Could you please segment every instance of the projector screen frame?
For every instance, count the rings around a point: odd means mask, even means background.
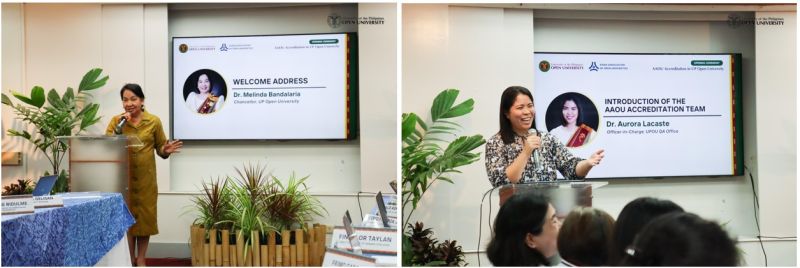
[[[731,56],[732,93],[733,101],[732,113],[733,127],[733,136],[734,146],[733,158],[734,170],[733,174],[703,175],[650,176],[625,176],[603,177],[592,177],[586,179],[588,180],[619,180],[642,179],[655,179],[659,180],[664,179],[693,178],[699,177],[724,178],[730,178],[744,175],[744,146],[742,94],[743,88],[742,53],[738,53],[734,52],[730,53],[634,53],[612,52],[563,52],[541,51],[534,51],[533,54],[542,53],[550,54],[587,55],[720,55]],[[537,98],[536,89],[533,89],[534,100]],[[533,62],[535,67],[539,63]],[[547,123],[543,122],[540,124],[544,125]]]
[[[346,69],[348,73],[347,84],[348,86],[346,100],[347,122],[345,126],[347,133],[344,139],[181,139],[182,141],[193,142],[226,141],[346,141],[357,140],[360,134],[359,105],[359,60],[358,37],[357,32],[322,32],[320,33],[275,34],[239,35],[178,36],[172,36],[170,41],[169,52],[169,84],[169,107],[170,131],[169,135],[170,139],[175,139],[174,133],[175,127],[174,119],[175,99],[173,95],[175,90],[174,85],[174,47],[176,38],[190,39],[193,38],[216,38],[239,37],[262,37],[285,36],[326,35],[343,34],[347,36],[348,41],[345,49],[348,53],[346,59]]]

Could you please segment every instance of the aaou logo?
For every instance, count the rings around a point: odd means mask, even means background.
[[[599,71],[599,67],[597,65],[595,61],[592,61],[592,62],[588,69],[590,70],[588,71]]]

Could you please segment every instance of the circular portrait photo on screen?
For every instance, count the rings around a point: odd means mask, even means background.
[[[222,76],[214,70],[206,69],[194,71],[186,80],[183,87],[183,94],[187,107],[194,112],[202,114],[209,114],[214,113],[220,110],[224,103],[227,92],[227,86]]]
[[[597,134],[599,122],[599,116],[596,106],[589,98],[582,94],[575,92],[567,92],[556,97],[549,105],[546,112],[546,126],[549,132],[554,135],[564,144],[568,147],[579,147],[590,143]]]

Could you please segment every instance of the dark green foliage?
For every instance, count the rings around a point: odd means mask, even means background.
[[[464,260],[464,254],[461,246],[457,245],[456,241],[452,241],[446,240],[443,244],[433,237],[433,231],[429,228],[424,228],[423,223],[417,222],[413,227],[409,224],[403,236],[403,249],[402,266],[462,266],[467,264]]]
[[[306,222],[313,216],[324,216],[323,212],[327,215],[327,211],[317,199],[311,196],[305,183],[309,176],[297,179],[293,172],[285,185],[278,178],[273,176],[273,181],[269,193],[270,193],[267,204],[268,208],[266,215],[271,221],[273,226],[280,230],[287,229],[291,229],[293,225],[298,225],[306,228]]]
[[[235,168],[239,176],[231,185],[232,203],[233,224],[237,234],[242,236],[246,240],[245,245],[251,245],[252,241],[251,235],[253,231],[277,231],[276,227],[271,225],[265,216],[267,212],[267,203],[269,196],[268,190],[270,174],[265,172],[266,166],[248,164],[241,169]]]
[[[2,196],[12,195],[16,195],[31,194],[35,187],[35,183],[34,185],[31,180],[27,179],[18,179],[17,182],[3,187]]]
[[[459,124],[444,119],[459,117],[467,114],[473,110],[474,101],[470,99],[458,104],[454,105],[459,93],[457,89],[448,89],[443,91],[434,99],[431,109],[432,122],[428,125],[417,115],[413,113],[403,113],[402,118],[402,139],[403,143],[402,156],[403,189],[402,193],[403,207],[408,208],[407,204],[411,204],[410,212],[404,217],[402,223],[406,224],[424,194],[436,180],[441,180],[452,183],[449,173],[461,173],[456,169],[479,160],[481,154],[471,152],[486,143],[481,135],[465,136],[457,137],[456,131],[460,128]],[[443,149],[442,144],[448,144]],[[451,141],[447,140],[456,137]]]
[[[235,168],[238,177],[215,181],[203,185],[202,195],[195,197],[193,209],[199,215],[194,222],[207,228],[230,229],[233,236],[241,236],[245,242],[245,246],[249,246],[256,237],[251,237],[253,231],[258,231],[262,234],[301,227],[306,229],[306,224],[313,215],[323,216],[323,212],[328,213],[320,202],[309,193],[305,181],[309,176],[297,179],[293,173],[285,185],[276,177],[266,171],[266,166],[248,164],[241,168]]]
[[[208,229],[214,228],[230,230],[232,228],[234,216],[231,211],[232,201],[232,197],[227,179],[222,180],[218,178],[212,182],[203,184],[203,194],[194,197],[193,202],[199,210],[200,214],[194,223],[201,225]]]
[[[68,148],[66,142],[56,137],[63,136],[72,136],[80,133],[101,120],[97,115],[100,105],[89,102],[89,91],[102,87],[108,79],[108,75],[99,79],[103,69],[95,68],[86,73],[80,83],[77,95],[71,87],[67,88],[63,95],[59,95],[56,90],[52,89],[45,94],[44,88],[35,85],[31,90],[30,97],[18,92],[12,91],[12,95],[23,104],[14,103],[6,94],[2,94],[2,104],[12,108],[18,119],[28,124],[36,127],[36,132],[30,133],[25,130],[8,129],[8,135],[20,137],[32,143],[44,154],[51,164],[53,174],[59,174],[59,178],[55,186],[56,192],[67,191],[67,173],[61,169],[61,165]]]
[[[415,113],[403,113],[401,137],[403,143],[402,154],[402,200],[404,208],[410,208],[403,218],[402,225],[410,227],[404,231],[402,243],[403,253],[402,262],[403,266],[455,266],[466,265],[461,247],[454,241],[446,241],[440,244],[434,237],[431,229],[424,229],[422,223],[418,223],[413,227],[408,222],[425,192],[438,180],[454,183],[449,174],[460,173],[458,168],[475,162],[480,159],[480,153],[471,152],[486,143],[481,135],[459,136],[455,133],[462,127],[458,123],[448,120],[468,114],[473,110],[474,101],[472,99],[456,104],[459,91],[455,89],[447,89],[438,94],[431,106],[431,123],[426,123]]]

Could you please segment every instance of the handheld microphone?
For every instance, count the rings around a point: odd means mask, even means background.
[[[531,157],[534,167],[535,170],[539,170],[540,166],[540,153],[538,148],[534,149],[532,154]],[[528,134],[531,135],[536,135],[537,137],[541,137],[541,133],[536,129],[532,128],[528,130]]]
[[[115,134],[119,135],[122,134],[122,128],[127,121],[127,117],[122,116],[120,120],[116,126],[115,127],[115,131],[114,129]]]

